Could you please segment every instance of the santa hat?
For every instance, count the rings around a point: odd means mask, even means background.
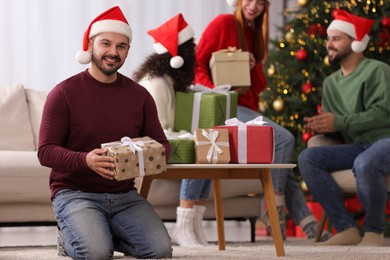
[[[167,21],[159,27],[150,31],[146,32],[154,38],[154,42],[153,46],[158,54],[161,54],[169,52],[172,56],[170,63],[170,67],[177,69],[181,67],[185,63],[182,57],[178,56],[178,46],[182,44],[190,39],[194,37],[194,33],[192,29],[183,18],[182,14],[179,13],[174,17]]]
[[[373,20],[354,15],[349,13],[344,10],[335,10],[331,13],[334,19],[327,28],[327,33],[331,30],[337,30],[343,32],[347,34],[355,39],[352,43],[351,47],[353,51],[359,53],[363,52],[366,48],[369,41],[369,37],[368,35],[372,26],[375,22]]]
[[[119,7],[115,6],[106,11],[95,18],[90,24],[84,34],[83,41],[83,45],[82,50],[77,53],[76,56],[77,61],[82,64],[88,64],[91,60],[91,53],[88,52],[88,47],[89,39],[96,35],[100,33],[106,32],[110,32],[119,33],[124,35],[128,37],[131,43],[132,37],[132,31],[127,20]]]
[[[236,6],[238,2],[238,0],[226,0],[227,4],[231,6]]]

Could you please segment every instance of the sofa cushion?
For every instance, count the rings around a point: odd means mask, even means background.
[[[0,146],[0,150],[27,151],[31,151],[35,150],[35,146],[33,136],[30,118],[24,88],[21,84],[16,84],[10,87],[0,87],[0,119],[1,117],[0,132],[1,139]]]
[[[41,119],[43,111],[44,104],[48,93],[44,91],[35,90],[31,89],[25,89],[29,111],[29,112],[32,128],[34,139],[36,150],[38,149],[39,135],[39,131]]]

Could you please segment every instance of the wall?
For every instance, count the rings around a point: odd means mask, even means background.
[[[74,58],[77,51],[81,49],[83,33],[92,19],[98,14],[115,5],[119,5],[124,12],[133,30],[133,40],[130,52],[125,64],[119,71],[129,77],[146,56],[154,51],[152,44],[152,38],[146,34],[147,30],[154,28],[178,13],[182,13],[195,32],[196,41],[198,41],[204,28],[219,13],[231,13],[234,9],[226,4],[226,0],[0,0],[0,33],[1,37],[0,46],[2,61],[0,65],[0,88],[15,83],[21,83],[29,88],[45,90],[49,90],[62,80],[87,68],[87,65],[80,65]],[[271,38],[276,37],[275,26],[281,24],[283,20],[282,12],[285,0],[271,0],[270,26],[271,32]]]

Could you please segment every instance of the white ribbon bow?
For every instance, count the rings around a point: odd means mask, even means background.
[[[229,142],[216,142],[217,139],[219,135],[219,131],[213,129],[209,129],[209,133],[203,129],[202,130],[202,134],[205,138],[209,140],[210,141],[196,141],[195,143],[198,145],[207,145],[211,144],[207,154],[207,158],[208,162],[215,163],[219,162],[218,161],[218,156],[223,153],[223,150],[218,146],[223,146],[227,147],[229,146]]]
[[[248,125],[255,125],[259,126],[268,124],[267,122],[263,120],[263,116],[259,116],[254,119],[244,123],[240,121],[236,118],[232,118],[225,121],[225,125],[230,126],[238,126],[238,141],[237,139],[238,145],[238,163],[241,164],[246,164],[247,162],[247,129],[246,129]]]
[[[147,141],[139,141],[133,142],[133,140],[131,138],[127,137],[122,137],[121,140],[122,144],[119,146],[128,146],[132,151],[134,153],[138,152],[139,169],[140,175],[141,177],[145,175],[144,165],[144,161],[143,148],[145,144],[145,142],[149,142]]]
[[[226,119],[230,118],[230,94],[229,92],[231,88],[231,85],[223,85],[215,86],[215,88],[209,88],[202,85],[196,84],[197,85],[192,85],[191,84],[190,89],[196,92],[194,96],[193,111],[191,127],[191,132],[193,133],[196,128],[198,128],[200,112],[200,107],[201,95],[205,93],[215,93],[222,94],[226,95]]]

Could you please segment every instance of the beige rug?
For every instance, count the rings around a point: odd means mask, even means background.
[[[277,258],[275,248],[272,241],[259,241],[255,243],[227,242],[225,251],[219,251],[216,244],[212,244],[206,247],[198,249],[187,248],[175,246],[173,248],[173,253],[174,259],[182,259],[186,260],[197,259],[218,259],[222,260],[233,259],[249,260],[250,259],[265,259],[294,260],[308,259],[331,260],[347,260],[351,259],[356,260],[379,260],[390,259],[390,247],[367,247],[363,248],[357,247],[340,247],[342,246],[328,247],[316,246],[308,241],[296,240],[298,241],[287,241],[284,243],[286,256]],[[71,258],[57,256],[57,252],[55,246],[46,246],[42,247],[16,247],[0,248],[0,260],[67,260]],[[123,260],[132,258],[125,257],[121,254],[115,252],[115,259],[119,259]]]

